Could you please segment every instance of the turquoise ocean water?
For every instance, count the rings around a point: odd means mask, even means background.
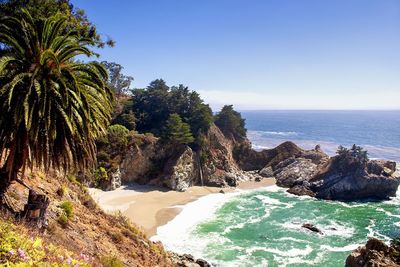
[[[290,195],[281,188],[275,186],[252,191],[209,195],[187,205],[177,217],[166,225],[159,228],[155,240],[161,240],[168,249],[182,253],[191,253],[197,257],[201,257],[221,266],[343,266],[346,258],[352,250],[365,243],[369,237],[376,237],[388,242],[393,238],[400,237],[400,195],[390,200],[381,202],[357,202],[347,203],[319,200],[307,197],[301,197]],[[400,161],[400,116],[396,117],[396,112],[379,113],[380,119],[375,113],[365,112],[344,113],[340,112],[295,113],[294,112],[248,112],[243,113],[247,120],[249,135],[255,147],[269,147],[286,140],[292,140],[306,147],[312,147],[319,142],[328,153],[333,154],[338,144],[348,144],[355,143],[363,145],[369,149],[371,157],[378,157]],[[321,230],[323,234],[317,234],[301,227],[303,223],[312,223]],[[321,131],[320,126],[330,127]]]

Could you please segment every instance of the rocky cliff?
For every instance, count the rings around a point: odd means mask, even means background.
[[[380,266],[391,267],[400,266],[400,248],[398,243],[393,242],[391,246],[386,245],[385,243],[375,238],[371,238],[364,247],[360,247],[355,250],[347,257],[345,265],[347,267],[354,267],[375,266],[379,267]]]
[[[118,168],[121,182],[126,183],[134,182],[142,184],[150,184],[164,186],[173,190],[182,191],[186,190],[189,186],[202,185],[222,187],[227,186],[236,186],[238,181],[253,179],[258,175],[243,171],[241,169],[236,162],[233,155],[234,148],[238,145],[234,139],[228,138],[224,135],[216,125],[212,124],[205,137],[205,145],[200,149],[195,150],[186,145],[175,146],[173,147],[152,136],[145,137],[140,134],[140,140],[133,138],[128,148],[122,158]]]

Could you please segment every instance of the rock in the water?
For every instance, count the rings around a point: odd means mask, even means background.
[[[200,267],[211,267],[211,264],[210,264],[206,261],[202,259],[197,259],[196,262]]]
[[[308,223],[306,223],[302,225],[302,227],[307,229],[313,232],[315,232],[321,234],[322,234],[322,231],[316,227],[312,224]]]
[[[383,242],[375,238],[370,238],[367,243],[366,246],[360,247],[355,250],[348,256],[346,260],[345,267],[362,267],[366,266],[387,267],[391,267],[400,266],[400,260],[399,256],[400,252],[396,246],[388,246]]]
[[[328,163],[324,170],[323,170],[315,177],[310,181],[312,185],[312,190],[316,193],[316,197],[324,199],[350,201],[370,198],[379,199],[387,199],[390,197],[395,196],[400,182],[400,174],[397,172],[388,173],[389,168],[385,167],[386,161],[379,161],[373,160],[369,161],[363,166],[355,166],[350,165],[346,168],[340,167],[338,161],[338,157],[333,157]]]
[[[348,201],[359,200],[370,198],[379,199],[386,199],[395,195],[400,182],[400,175],[396,170],[396,162],[380,160],[372,160],[361,163],[357,163],[351,158],[344,161],[336,156],[331,158],[327,161],[319,161],[319,164],[314,160],[301,157],[293,157],[285,160],[273,167],[277,185],[291,188],[287,192],[297,195],[308,195],[323,199]]]
[[[300,196],[305,195],[307,195],[311,197],[315,197],[315,193],[313,191],[306,187],[302,185],[297,185],[288,189],[287,192],[292,194]]]

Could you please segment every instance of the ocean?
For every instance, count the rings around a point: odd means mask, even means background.
[[[239,191],[227,194],[214,194],[203,197],[196,201],[188,204],[178,216],[167,224],[158,228],[157,234],[152,240],[161,240],[167,249],[181,253],[189,253],[221,266],[344,266],[345,260],[351,251],[366,242],[369,237],[376,237],[387,242],[394,238],[400,237],[400,193],[390,200],[381,202],[353,202],[347,203],[319,200],[303,196],[299,197],[286,193],[284,188],[274,186],[250,191]],[[318,144],[329,154],[333,155],[340,144],[348,146],[355,144],[360,145],[367,149],[371,158],[381,158],[400,161],[400,111],[251,111],[242,113],[247,122],[248,134],[255,149],[269,148],[287,140],[293,141],[302,147],[309,149]],[[315,233],[301,227],[303,223],[312,223],[321,230],[322,234]]]

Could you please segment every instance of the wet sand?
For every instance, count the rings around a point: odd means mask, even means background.
[[[144,230],[149,238],[156,234],[157,227],[167,223],[175,217],[182,209],[184,205],[206,195],[214,193],[218,193],[222,190],[226,193],[232,192],[238,189],[243,190],[248,190],[270,186],[275,184],[275,179],[271,178],[267,178],[259,182],[249,181],[241,182],[237,188],[227,188],[205,187],[198,186],[190,187],[186,192],[179,192],[167,190],[159,187],[138,185],[124,186],[113,191],[103,191],[98,189],[90,188],[89,191],[94,199],[104,211],[111,213],[121,212]]]

